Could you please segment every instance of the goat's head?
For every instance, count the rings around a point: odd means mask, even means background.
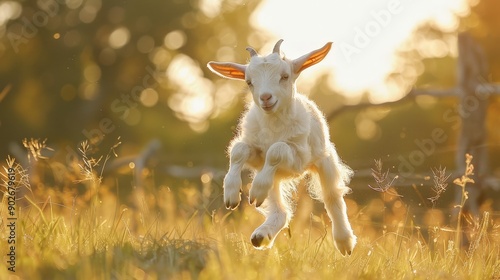
[[[313,51],[294,60],[290,60],[281,56],[280,47],[283,40],[279,40],[276,44],[272,53],[266,56],[259,56],[257,52],[251,47],[246,47],[251,56],[249,64],[245,65],[231,62],[209,62],[207,66],[212,71],[222,77],[233,79],[245,80],[249,87],[252,93],[254,102],[265,112],[270,114],[275,112],[281,108],[288,105],[292,99],[295,92],[295,81],[301,72],[305,69],[321,61],[327,54],[331,48],[331,41],[321,48]]]

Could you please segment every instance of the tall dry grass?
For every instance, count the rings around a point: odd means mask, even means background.
[[[64,180],[29,180],[30,171],[13,159],[3,165],[15,168],[19,192],[22,196],[18,202],[17,255],[16,273],[8,272],[4,261],[0,267],[0,279],[308,279],[500,279],[500,254],[498,222],[488,211],[476,219],[458,219],[457,227],[447,226],[433,203],[423,219],[419,219],[394,188],[395,179],[383,169],[381,161],[376,161],[373,171],[376,192],[366,188],[374,198],[362,206],[346,196],[350,219],[358,238],[358,244],[350,257],[343,257],[336,250],[332,242],[329,221],[320,204],[302,195],[297,202],[296,216],[289,229],[280,234],[273,248],[265,251],[255,250],[249,240],[250,233],[263,221],[254,208],[243,203],[236,211],[230,212],[219,206],[222,199],[220,182],[210,176],[205,176],[202,183],[161,181],[153,172],[146,172],[145,184],[141,187],[117,183],[120,176],[127,176],[127,171],[107,177],[102,175],[106,162],[115,156],[116,143],[106,155],[94,155],[91,146],[83,142],[77,162],[68,164]],[[430,198],[434,203],[446,188],[447,175],[445,169],[435,169],[433,181],[436,195]],[[5,194],[1,204],[1,235],[7,235]],[[27,154],[38,155],[45,145],[31,146],[27,140]],[[471,241],[465,248],[457,237],[463,234]],[[38,157],[39,164],[46,167],[52,160]],[[5,241],[0,246],[0,254],[7,256],[7,247]]]

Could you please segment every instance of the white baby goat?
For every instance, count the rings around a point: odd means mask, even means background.
[[[229,146],[230,166],[224,181],[224,201],[227,209],[235,209],[241,201],[240,191],[242,186],[241,171],[245,165],[256,171],[249,194],[249,203],[254,204],[266,218],[265,222],[252,233],[251,241],[255,248],[263,249],[271,247],[277,234],[288,225],[293,213],[290,198],[298,179],[309,173],[320,180],[311,180],[310,193],[324,202],[327,213],[332,222],[335,245],[343,255],[351,253],[356,243],[356,237],[353,233],[346,212],[346,205],[342,197],[351,190],[347,188],[352,172],[339,158],[334,146],[330,141],[328,128],[325,118],[314,102],[296,92],[295,81],[303,70],[321,61],[331,49],[331,41],[323,47],[291,61],[281,56],[280,47],[283,40],[278,40],[271,55],[262,57],[251,47],[247,48],[251,56],[249,64],[245,65],[228,62],[208,62],[208,69],[225,78],[245,80],[253,96],[253,102],[240,120],[238,134]]]

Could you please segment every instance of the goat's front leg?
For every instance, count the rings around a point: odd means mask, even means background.
[[[249,145],[243,142],[237,142],[232,145],[230,153],[230,165],[229,170],[224,179],[224,202],[227,209],[233,210],[239,205],[241,198],[241,189],[242,185],[241,174],[243,168],[245,164],[249,159],[252,156],[253,150]]]
[[[263,168],[255,175],[249,195],[249,200],[250,204],[255,203],[258,208],[261,205],[267,197],[273,185],[276,172],[279,168],[287,171],[298,172],[301,167],[295,166],[296,162],[294,159],[294,149],[284,142],[277,142],[270,146],[266,154],[265,162]]]

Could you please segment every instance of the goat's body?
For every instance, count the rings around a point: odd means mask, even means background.
[[[340,161],[333,145],[329,139],[328,127],[322,114],[315,103],[300,94],[296,94],[286,115],[275,114],[271,115],[263,115],[258,107],[252,103],[242,118],[239,127],[239,134],[232,142],[229,149],[232,158],[237,156],[241,146],[245,146],[250,151],[245,165],[259,174],[265,173],[264,179],[271,177],[271,181],[258,186],[266,194],[271,189],[267,203],[263,203],[261,211],[267,218],[265,223],[255,231],[252,237],[252,242],[259,247],[271,247],[276,234],[287,226],[293,214],[289,194],[294,191],[296,179],[301,178],[307,172],[314,176],[319,176],[319,184],[314,184],[317,180],[310,180],[310,192],[316,198],[325,202],[325,208],[332,219],[339,222],[334,231],[342,237],[336,238],[337,245],[343,253],[351,250],[355,242],[350,226],[346,226],[347,218],[344,213],[335,219],[337,211],[333,208],[345,209],[345,203],[340,198],[350,190],[346,187],[352,171]],[[274,172],[266,170],[265,163],[271,147],[277,143],[283,143],[289,147],[291,158],[282,157],[280,161],[290,161],[283,168],[277,168]],[[347,245],[341,245],[339,239],[347,239]],[[231,153],[237,145],[236,153]],[[238,171],[234,176],[240,176]]]
[[[310,114],[311,108],[307,102],[308,100],[299,95],[294,98],[293,106],[284,114],[263,115],[258,107],[252,103],[249,109],[242,119],[241,124],[240,135],[233,141],[242,141],[255,148],[257,153],[255,157],[248,165],[257,170],[261,169],[264,163],[266,154],[271,145],[277,142],[284,142],[293,145],[296,149],[295,170],[304,170],[314,156],[312,154],[318,154],[318,150],[323,150],[325,144],[318,146],[311,146],[309,141],[323,137],[319,129],[316,129],[321,126],[320,120],[314,117]],[[297,172],[290,170],[292,175]],[[280,170],[282,173],[286,170]]]
[[[332,221],[333,233],[335,244],[342,254],[350,254],[356,243],[356,237],[353,233],[347,217],[346,207],[343,197],[349,190],[348,185],[352,171],[340,161],[334,146],[330,141],[328,127],[324,116],[313,102],[303,95],[296,93],[294,81],[302,70],[318,62],[327,54],[331,44],[293,61],[281,58],[279,54],[279,41],[272,55],[259,58],[251,48],[252,58],[248,66],[231,63],[208,63],[213,71],[225,77],[247,80],[252,92],[254,101],[248,108],[241,119],[238,128],[238,134],[229,146],[230,166],[224,181],[224,200],[227,208],[234,209],[239,205],[241,199],[240,192],[242,185],[241,172],[244,167],[253,169],[255,174],[249,194],[249,200],[251,204],[255,203],[259,211],[266,216],[265,222],[253,232],[251,239],[252,243],[256,248],[267,248],[271,247],[277,234],[287,226],[293,214],[293,209],[290,199],[290,193],[294,190],[296,180],[308,172],[317,178],[310,186],[310,192],[316,198],[323,201],[328,215]]]
[[[255,153],[246,164],[254,170],[262,170],[268,150],[272,144],[279,142],[283,142],[293,147],[295,152],[294,157],[293,168],[290,170],[279,169],[276,175],[282,179],[293,179],[301,176],[306,170],[315,170],[315,164],[319,160],[330,155],[333,149],[329,139],[328,127],[322,114],[317,107],[315,103],[299,93],[294,97],[292,109],[284,115],[264,115],[259,112],[259,108],[252,103],[247,111],[242,118],[239,125],[239,135],[234,138],[229,150],[231,150],[233,145],[238,142],[244,142],[253,148]]]

